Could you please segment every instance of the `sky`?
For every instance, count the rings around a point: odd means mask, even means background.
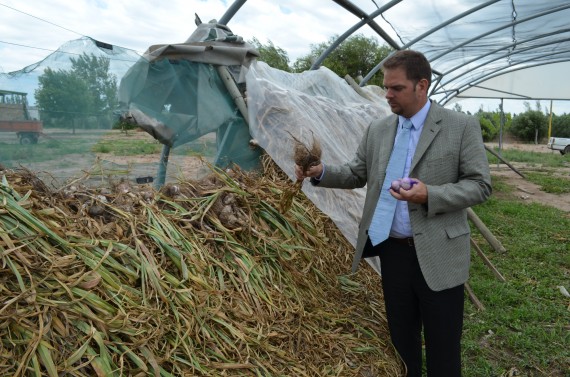
[[[4,0],[0,1],[0,74],[18,70],[43,59],[66,42],[87,36],[99,41],[135,50],[141,54],[150,46],[156,44],[183,43],[196,28],[195,19],[196,13],[203,22],[221,18],[235,0]],[[286,51],[292,63],[298,58],[309,53],[312,45],[327,41],[335,35],[339,35],[360,20],[330,0],[247,0],[228,24],[233,33],[243,37],[247,41],[255,37],[262,43],[270,42]],[[464,110],[474,112],[482,106],[485,111],[497,111],[500,100],[466,100],[459,103]],[[352,0],[361,9],[370,13],[387,1],[380,0]],[[504,111],[517,113],[524,111],[523,101],[505,100]],[[558,100],[553,105],[555,113],[570,112],[569,104]],[[370,28],[364,27],[357,33],[377,37]],[[550,104],[542,101],[540,106],[549,108]]]
[[[85,36],[107,43],[136,50],[141,54],[150,46],[156,44],[183,43],[195,29],[195,13],[204,22],[220,18],[232,4],[233,0],[33,0],[0,0],[0,72],[8,72],[20,69],[41,59],[67,41]],[[262,0],[248,0],[228,24],[233,33],[241,36],[248,41],[254,37],[264,43],[269,40],[286,51],[292,61],[309,52],[311,43],[324,42],[334,35],[341,33],[357,21],[356,17],[329,0],[290,0],[284,1]],[[361,0],[370,9],[375,9],[372,0]],[[318,22],[319,15],[330,22]]]

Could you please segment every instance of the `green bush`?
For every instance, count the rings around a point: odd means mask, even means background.
[[[117,130],[127,131],[135,129],[139,127],[138,125],[130,123],[126,121],[121,120],[117,120],[113,125],[112,129],[119,129]]]
[[[552,121],[551,136],[558,137],[570,138],[570,115],[565,114],[558,116],[554,114]]]
[[[518,115],[514,116],[510,129],[511,133],[522,141],[537,141],[547,136],[548,122],[547,116],[539,110],[530,110],[530,109],[525,112]]]
[[[495,138],[498,133],[498,128],[488,119],[482,117],[482,118],[479,119],[481,127],[483,140],[486,142],[491,141]]]
[[[487,142],[495,140],[498,136],[501,125],[501,116],[503,116],[503,133],[508,132],[512,121],[511,114],[509,113],[501,115],[500,111],[498,110],[494,112],[486,112],[481,109],[475,114],[478,117],[481,125],[483,140]]]

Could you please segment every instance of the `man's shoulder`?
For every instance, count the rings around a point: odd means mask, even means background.
[[[455,121],[455,122],[459,121],[466,122],[470,120],[473,121],[478,119],[473,115],[464,113],[454,110],[446,108],[436,103],[432,102],[430,109],[430,115],[439,118],[443,120]]]
[[[371,129],[372,128],[381,128],[395,124],[397,124],[398,120],[398,116],[395,114],[389,114],[389,115],[382,117],[377,118],[373,120],[370,124]]]

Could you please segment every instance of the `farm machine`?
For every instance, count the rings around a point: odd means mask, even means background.
[[[37,144],[39,137],[42,133],[43,129],[43,123],[30,115],[30,111],[27,102],[27,93],[5,90],[0,90],[0,132],[16,132],[20,143],[24,145],[31,144]]]

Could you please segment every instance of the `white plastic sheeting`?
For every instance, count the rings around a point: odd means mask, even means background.
[[[372,101],[362,97],[344,80],[328,69],[323,67],[317,70],[294,74],[274,69],[262,62],[256,62],[251,65],[246,78],[250,133],[278,165],[294,182],[293,135],[310,145],[314,138],[320,142],[323,150],[322,160],[326,164],[340,164],[352,159],[365,129],[372,120],[390,114],[390,110],[378,87],[368,86],[363,88]],[[313,187],[307,179],[303,185],[303,192],[319,209],[331,218],[351,244],[355,246],[365,193],[365,189],[345,190]]]
[[[444,105],[457,96],[468,98],[478,97],[491,98],[558,99],[570,99],[570,95],[567,89],[570,82],[568,72],[570,65],[570,29],[567,24],[570,17],[570,2],[566,0],[535,1],[531,0],[405,0],[398,3],[374,19],[396,43],[400,49],[409,48],[423,52],[430,62],[434,71],[434,83],[431,97]],[[368,14],[378,9],[372,1],[353,0],[353,4],[361,7]],[[473,85],[483,88],[488,85],[497,89],[484,93],[472,90]],[[566,67],[559,75],[553,63]],[[335,0],[338,4],[345,7],[349,1]],[[543,69],[534,69],[540,65]],[[501,79],[496,75],[504,75]]]
[[[516,99],[530,100],[531,99],[539,100],[543,99],[562,100],[567,100],[570,94],[568,87],[570,86],[569,69],[570,67],[568,62],[563,62],[533,67],[501,74],[479,83],[473,85],[455,97],[459,99],[466,98],[493,98]]]

